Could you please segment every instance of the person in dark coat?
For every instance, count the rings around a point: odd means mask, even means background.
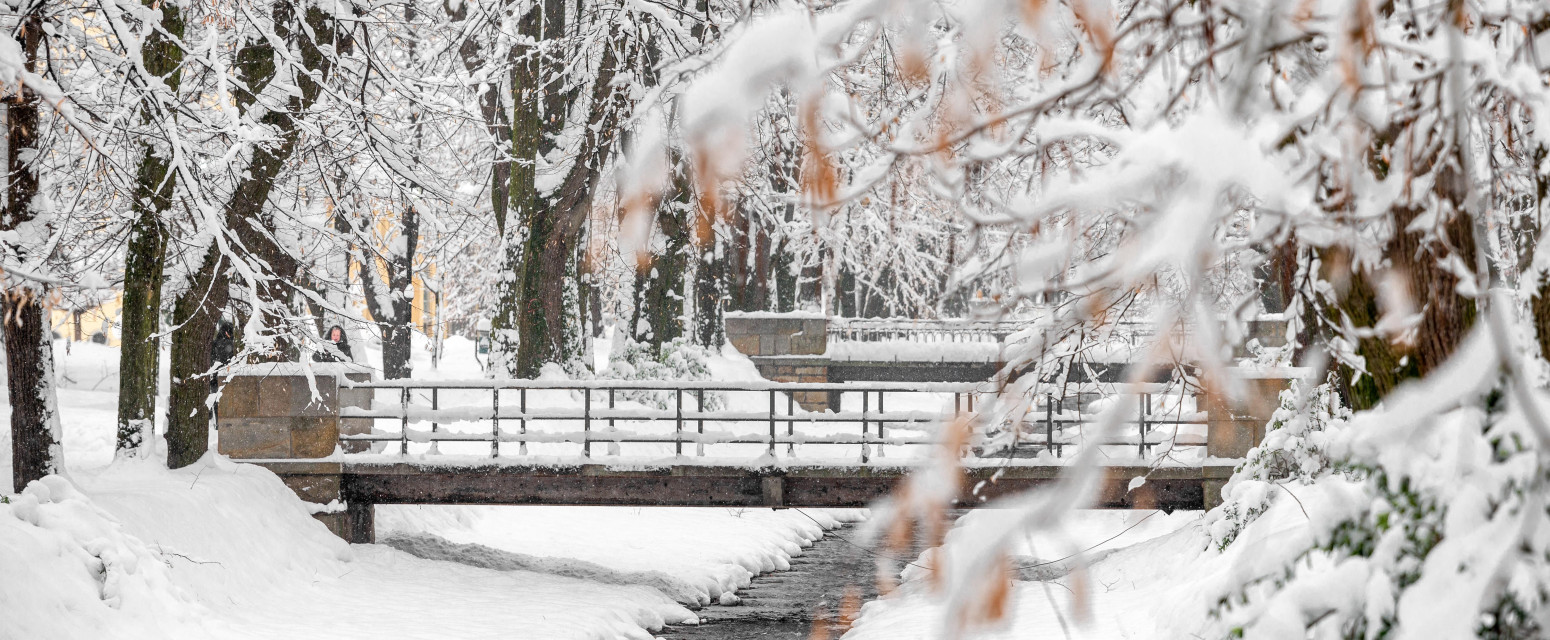
[[[218,371],[230,363],[235,354],[234,324],[228,320],[224,318],[218,321],[215,334],[211,346],[211,358],[214,369]],[[221,377],[218,373],[210,376],[210,388],[212,395],[220,390]]]
[[[224,318],[218,322],[211,348],[211,354],[212,364],[219,368],[229,364],[234,356],[235,349],[234,332],[234,323]]]
[[[334,325],[325,332],[323,348],[314,354],[314,360],[321,362],[347,362],[351,360],[347,334],[340,326]]]

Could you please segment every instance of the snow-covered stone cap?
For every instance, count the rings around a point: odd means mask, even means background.
[[[375,372],[370,368],[357,363],[341,362],[266,362],[230,364],[222,369],[223,376],[255,376],[259,377],[278,376],[318,376],[331,375],[341,379],[350,374],[364,374],[370,376]]]
[[[726,311],[723,316],[734,318],[763,319],[829,319],[827,315],[819,312],[805,311],[780,312],[762,311]]]

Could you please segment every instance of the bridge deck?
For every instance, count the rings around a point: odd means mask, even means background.
[[[747,466],[688,464],[633,468],[596,464],[569,465],[492,463],[467,465],[420,462],[253,460],[293,482],[307,477],[338,478],[340,495],[348,502],[367,504],[450,504],[753,507],[865,507],[893,491],[912,469],[901,466],[805,466],[756,468]],[[1101,491],[1094,507],[1114,509],[1145,508],[1202,509],[1206,483],[1224,473],[1215,467],[1104,466]],[[960,507],[978,507],[993,499],[1054,482],[1065,467],[1050,465],[988,466],[965,468],[964,492],[957,501]],[[1137,476],[1147,480],[1133,491],[1129,486]]]

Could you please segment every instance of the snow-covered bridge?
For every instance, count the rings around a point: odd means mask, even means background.
[[[272,468],[303,498],[319,505],[320,517],[348,540],[370,540],[373,505],[382,503],[463,504],[667,505],[739,507],[855,507],[885,496],[915,467],[941,451],[944,430],[956,422],[971,426],[971,442],[956,453],[966,477],[958,504],[968,507],[1056,479],[1075,450],[1096,446],[1105,462],[1100,508],[1201,508],[1230,473],[1231,461],[1259,440],[1265,419],[1245,416],[1160,384],[1127,388],[1106,402],[1121,402],[1119,427],[1098,425],[1092,413],[1105,407],[1070,408],[1050,397],[1019,407],[996,401],[995,390],[986,384],[487,380],[457,381],[374,380],[345,365],[249,365],[228,380],[218,405],[219,451]],[[802,400],[813,393],[837,400],[828,411],[803,410]],[[1282,381],[1269,376],[1267,390]]]
[[[818,313],[727,313],[725,325],[729,342],[752,360],[766,379],[789,382],[982,382],[994,379],[1007,362],[1009,347],[1014,347],[1027,323],[946,319],[871,319],[828,317]],[[1150,324],[1122,323],[1109,327],[1102,347],[1086,350],[1084,361],[1066,363],[1072,368],[1067,378],[1075,382],[1114,382],[1123,378],[1136,346],[1152,334]],[[810,409],[827,409],[829,397],[816,397],[801,402]]]

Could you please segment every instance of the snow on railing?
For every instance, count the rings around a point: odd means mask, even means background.
[[[829,320],[827,331],[829,341],[872,342],[902,340],[931,343],[970,343],[981,342],[998,343],[1003,342],[1022,327],[1016,323],[957,319],[876,319],[835,317]]]
[[[695,456],[704,456],[706,445],[758,445],[772,458],[784,447],[785,456],[795,457],[798,445],[859,445],[862,464],[886,455],[886,448],[937,443],[934,429],[957,414],[977,418],[976,405],[983,406],[981,395],[995,393],[988,383],[819,383],[593,380],[589,381],[511,380],[432,381],[388,380],[365,382],[341,381],[341,388],[377,390],[371,409],[341,407],[340,418],[396,421],[399,431],[341,435],[341,442],[398,443],[398,453],[408,455],[411,443],[429,445],[424,453],[439,454],[439,443],[489,443],[489,456],[500,457],[503,444],[516,444],[518,455],[527,456],[529,446],[562,443],[580,445],[583,457],[592,457],[594,445],[606,445],[609,456],[618,456],[621,443],[671,445],[673,454],[682,456],[686,445],[693,445]],[[1152,415],[1152,397],[1163,385],[1120,385],[1140,401],[1140,411],[1126,422],[1139,424],[1138,431],[1097,442],[1084,440],[1082,426],[1093,423],[1093,417],[1059,411],[1053,398],[1047,400],[1043,420],[1021,419],[1014,440],[1020,451],[1041,450],[1059,458],[1066,448],[1084,445],[1133,446],[1143,458],[1155,447],[1204,446],[1204,438],[1180,433],[1182,425],[1204,424],[1203,414],[1177,412],[1171,416]],[[805,411],[797,404],[798,394],[860,394],[860,410]],[[940,394],[941,410],[887,410],[889,399],[898,407],[900,394]],[[627,392],[656,392],[668,399],[656,407],[621,401]],[[707,394],[736,394],[735,407],[707,408]],[[950,413],[944,403],[950,394],[952,403]],[[1171,424],[1171,434],[1158,428]],[[564,393],[556,407],[556,392]]]
[[[1016,333],[1028,327],[1033,321],[1000,320],[994,321],[959,319],[891,319],[834,317],[829,319],[826,336],[830,342],[888,342],[905,341],[917,343],[982,343],[999,344],[1017,340]],[[1134,345],[1156,334],[1155,326],[1147,322],[1123,321],[1106,325],[1100,329],[1110,341]]]

